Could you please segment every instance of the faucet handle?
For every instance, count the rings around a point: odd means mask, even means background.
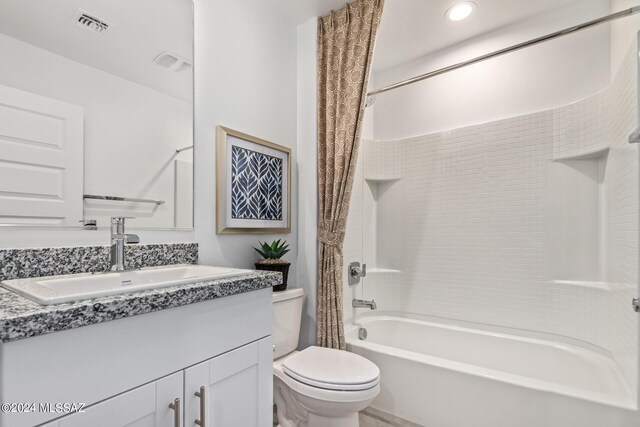
[[[111,223],[114,224],[124,224],[125,220],[128,219],[135,219],[135,217],[131,217],[128,216],[124,217],[111,217]]]
[[[125,232],[125,220],[128,219],[133,219],[136,217],[111,217],[111,232],[112,236],[115,234],[124,234]]]

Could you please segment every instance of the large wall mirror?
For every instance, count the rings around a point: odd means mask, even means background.
[[[193,223],[193,4],[191,0],[0,0],[0,188],[0,225],[79,226],[94,219],[99,227],[107,227],[112,216],[134,217],[126,225],[138,228],[171,229],[190,229]]]

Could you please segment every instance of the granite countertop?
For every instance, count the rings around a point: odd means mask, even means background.
[[[243,293],[270,287],[281,283],[282,279],[281,273],[255,271],[245,275],[208,281],[104,297],[88,300],[45,306],[34,302],[4,288],[0,288],[0,344],[22,339],[128,317],[161,310]]]

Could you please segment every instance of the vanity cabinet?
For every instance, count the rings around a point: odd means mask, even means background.
[[[271,421],[271,403],[272,347],[270,338],[264,338],[166,377],[85,408],[84,412],[67,415],[42,427],[176,427],[196,425],[195,420],[208,427],[240,426],[249,427],[267,426]]]
[[[272,291],[267,288],[231,296],[190,304],[125,318],[0,344],[0,402],[27,402],[84,403],[86,412],[65,415],[51,412],[13,413],[0,413],[0,426],[29,427],[44,425],[50,427],[64,427],[175,426],[174,412],[168,405],[179,397],[181,406],[180,426],[195,426],[203,413],[207,427],[252,426],[267,427],[272,425],[272,352],[271,327]]]

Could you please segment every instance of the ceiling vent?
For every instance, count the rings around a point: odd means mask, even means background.
[[[154,62],[159,65],[175,72],[180,72],[191,69],[192,65],[189,61],[184,58],[169,51],[165,51],[160,54],[154,58]]]
[[[91,15],[82,9],[78,9],[74,17],[74,19],[77,25],[87,30],[99,34],[103,34],[109,27],[111,25],[104,20],[95,16]]]

